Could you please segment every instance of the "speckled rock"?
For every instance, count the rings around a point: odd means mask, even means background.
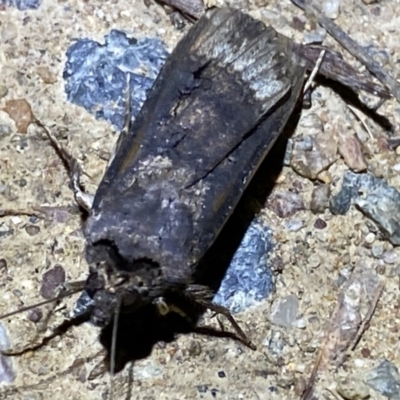
[[[322,135],[312,135],[295,140],[294,143],[291,161],[291,167],[299,174],[310,179],[316,179],[319,173],[327,168],[334,163],[337,157],[337,144],[336,139],[331,135],[326,134]]]
[[[271,231],[260,221],[256,219],[252,223],[248,229],[231,262],[226,274],[214,299],[215,302],[229,308],[231,312],[236,313],[256,304],[267,297],[272,291],[274,286],[272,273],[267,263],[268,258],[268,254],[272,249]]]
[[[284,218],[290,217],[294,215],[299,211],[305,209],[304,204],[299,194],[293,192],[287,191],[283,191],[285,192],[274,193],[270,199],[268,200],[267,207],[274,211],[279,217]]]
[[[400,245],[400,192],[393,187],[388,185],[385,180],[377,178],[370,174],[355,174],[349,171],[345,174],[342,186],[340,192],[335,196],[331,198],[330,205],[331,212],[335,214],[345,214],[353,203],[368,217],[375,222],[387,239],[394,245]]]
[[[33,117],[32,111],[30,105],[26,99],[13,99],[6,102],[6,105],[3,111],[7,112],[10,117],[15,123],[17,129],[19,133],[27,133],[28,127],[32,123]]]
[[[123,32],[113,29],[105,38],[104,45],[89,39],[81,39],[74,43],[67,51],[67,61],[63,76],[66,81],[65,89],[70,101],[85,108],[99,118],[104,119],[116,126],[119,130],[122,128],[125,114],[125,92],[127,85],[126,73],[130,72],[131,111],[132,117],[136,116],[168,55],[166,47],[162,41],[156,38],[145,38],[137,40],[129,37]]]
[[[326,16],[331,19],[335,19],[339,16],[340,0],[323,0],[321,7],[321,9]]]
[[[367,170],[367,165],[364,157],[363,152],[362,144],[356,135],[339,135],[339,144],[338,149],[339,153],[343,158],[348,167],[355,172],[361,172]]]
[[[394,364],[387,360],[383,359],[378,366],[368,372],[366,379],[366,382],[369,386],[389,399],[393,399],[397,400],[400,399],[400,376],[397,368]]]
[[[36,9],[40,6],[41,2],[41,0],[0,0],[0,4],[1,4],[7,7],[14,7],[21,11],[31,9]]]
[[[0,353],[0,382],[12,382],[15,378],[15,374],[12,367],[12,363],[11,358],[4,355]],[[0,350],[7,350],[10,344],[9,339],[7,335],[6,330],[0,321]]]
[[[56,295],[56,291],[65,281],[66,276],[64,268],[60,265],[56,265],[51,269],[45,272],[42,279],[42,285],[40,291],[41,295],[46,299],[50,299]]]
[[[362,380],[351,377],[349,378],[344,378],[340,379],[336,388],[337,391],[343,399],[348,400],[359,400],[368,399],[370,396],[370,390]]]
[[[279,299],[274,303],[271,314],[271,320],[274,324],[290,328],[296,326],[296,322],[297,316],[299,309],[299,302],[298,298],[294,295],[290,295],[283,298]]]
[[[0,34],[2,41],[6,43],[11,41],[18,37],[18,31],[17,27],[13,22],[9,21],[4,27],[1,31]]]
[[[311,211],[315,214],[319,214],[322,213],[329,207],[330,187],[329,185],[319,185],[314,188],[312,194],[310,206]]]

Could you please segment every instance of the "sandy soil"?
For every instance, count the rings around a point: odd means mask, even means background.
[[[293,230],[268,207],[263,214],[267,224],[274,227],[275,248],[273,257],[280,257],[284,270],[278,277],[275,296],[264,303],[239,315],[238,320],[259,349],[252,351],[233,341],[187,335],[170,344],[156,346],[151,356],[135,364],[133,371],[128,368],[115,378],[114,399],[132,398],[137,399],[296,399],[309,377],[324,336],[325,323],[335,308],[341,289],[337,281],[356,265],[376,271],[385,286],[374,316],[356,349],[339,370],[325,367],[317,390],[318,398],[335,399],[331,391],[342,378],[361,377],[384,357],[399,366],[399,250],[382,238],[361,213],[353,208],[345,216],[333,216],[328,211],[318,217],[308,210],[314,183],[285,166],[274,190],[279,193],[296,187],[307,209],[297,213],[292,219],[302,221],[301,229]],[[39,10],[23,11],[10,7],[0,10],[0,86],[9,92],[0,101],[1,109],[9,99],[26,99],[37,117],[54,129],[91,178],[86,180],[89,191],[94,192],[105,168],[104,154],[108,154],[117,135],[106,122],[97,121],[83,109],[68,103],[64,92],[62,75],[66,49],[76,37],[88,37],[100,41],[111,28],[124,30],[137,37],[158,35],[172,48],[183,33],[174,28],[162,7],[152,2],[148,8],[140,1],[64,1],[44,0]],[[40,300],[39,288],[42,274],[50,267],[60,263],[67,273],[67,280],[84,279],[88,269],[82,254],[84,245],[79,214],[76,210],[63,165],[38,128],[31,126],[27,134],[18,134],[14,123],[5,112],[0,111],[0,123],[12,129],[0,139],[0,207],[23,209],[44,204],[57,208],[56,216],[33,224],[26,215],[0,219],[0,260],[8,266],[0,270],[0,313]],[[97,330],[86,323],[37,352],[29,353],[12,361],[16,379],[13,385],[0,385],[0,398],[11,396],[20,399],[105,399],[110,384],[106,374],[92,381],[87,381],[87,375],[101,360]],[[315,117],[324,122],[320,135],[339,135],[345,130],[362,138],[370,169],[400,190],[400,178],[393,167],[399,162],[397,152],[383,149],[379,145],[386,135],[382,127],[367,119],[372,139],[347,107],[345,101],[328,88],[318,88],[319,99],[311,109],[303,112],[296,135],[302,135]],[[396,76],[400,74],[398,59],[400,43],[400,1],[387,1],[367,6],[359,0],[344,1],[337,23],[362,45],[372,44],[387,53],[386,68]],[[288,1],[271,1],[231,1],[286,35],[302,41],[302,33],[293,28],[293,17],[303,19],[303,13]],[[271,305],[291,293],[299,299],[301,327],[288,329],[270,323]],[[17,347],[32,340],[41,327],[21,313],[4,321],[12,345]],[[395,100],[389,100],[380,110],[397,128],[400,122],[400,109]],[[339,155],[324,179],[337,183],[348,168]],[[54,326],[67,316],[75,299],[64,302],[51,317],[50,326]],[[284,348],[278,357],[271,351],[271,339],[284,342]],[[374,257],[370,249],[381,244],[388,257]],[[322,218],[328,225],[318,231],[314,226],[317,218]],[[45,70],[51,83],[44,83],[42,66]],[[325,43],[340,49],[329,37]],[[377,392],[371,390],[371,398],[379,399]],[[359,67],[349,56],[348,61]]]

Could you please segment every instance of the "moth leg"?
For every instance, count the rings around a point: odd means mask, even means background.
[[[221,330],[219,331],[207,326],[195,326],[193,330],[196,333],[218,336],[229,337],[240,341],[248,347],[254,350],[257,348],[255,346],[250,340],[240,327],[228,309],[222,306],[216,304],[209,300],[210,296],[210,291],[207,289],[197,285],[192,285],[185,294],[181,294],[175,297],[165,299],[162,296],[154,301],[160,315],[165,315],[171,312],[173,312],[181,316],[193,325],[193,319],[191,315],[193,311],[198,314],[203,313],[208,310],[212,311],[217,315],[222,315],[226,317],[234,329],[235,333],[224,331],[221,322],[218,320]]]
[[[217,304],[211,302],[207,302],[197,301],[198,304],[202,306],[205,310],[207,309],[213,312],[217,315],[222,315],[227,318],[234,330],[238,339],[248,347],[252,349],[252,350],[256,350],[256,347],[247,336],[240,327],[232,315],[230,311],[226,308]],[[219,322],[221,325],[220,321]]]
[[[65,319],[61,324],[56,327],[50,335],[43,337],[39,343],[30,344],[21,348],[10,350],[1,350],[0,352],[5,356],[20,356],[28,352],[35,351],[47,345],[50,341],[58,336],[61,336],[68,332],[73,326],[78,326],[90,319],[90,313],[85,313],[69,319]]]
[[[237,338],[243,343],[250,348],[254,350],[257,348],[250,340],[240,327],[228,309],[220,305],[216,304],[212,302],[212,298],[214,297],[214,293],[208,288],[202,285],[191,284],[186,290],[185,295],[186,296],[194,301],[199,311],[204,312],[208,310],[215,313],[215,315],[221,315],[225,316],[228,320],[236,333]],[[219,325],[221,325],[221,323],[218,318]]]
[[[81,182],[82,170],[77,159],[72,156],[59,142],[55,136],[52,133],[40,120],[35,117],[34,122],[44,130],[47,136],[51,142],[57,153],[64,163],[69,173],[71,182],[73,187],[74,195],[76,201],[85,211],[90,211],[92,204],[93,200],[93,196],[85,192],[83,184]]]

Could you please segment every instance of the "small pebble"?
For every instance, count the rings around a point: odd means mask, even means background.
[[[191,341],[188,352],[189,352],[189,355],[193,357],[194,356],[199,356],[201,353],[202,352],[202,348],[200,342],[193,340],[195,341]]]
[[[366,162],[364,158],[362,144],[356,135],[340,135],[338,149],[339,153],[343,158],[347,166],[352,170],[356,172],[361,172],[366,170],[367,166]]]
[[[11,41],[16,38],[17,38],[18,34],[17,26],[12,22],[8,22],[5,26],[1,32],[1,37],[2,41],[6,43]]]
[[[305,44],[318,44],[322,43],[325,39],[327,35],[327,33],[325,29],[318,27],[317,29],[310,32],[305,32],[303,36],[304,45]]]
[[[385,275],[388,278],[394,278],[399,276],[399,267],[395,266],[390,267],[386,268]]]
[[[365,347],[363,348],[362,348],[360,352],[363,358],[371,358],[371,350]]]
[[[304,318],[300,318],[295,321],[294,326],[299,329],[304,329],[306,326],[306,322]]]
[[[276,213],[279,217],[284,218],[290,217],[294,215],[299,211],[305,209],[303,202],[301,198],[298,194],[288,191],[279,193],[275,193],[272,197],[268,202],[267,206]]]
[[[66,276],[64,268],[60,265],[56,265],[51,269],[47,271],[43,274],[42,283],[40,290],[41,295],[46,299],[50,299],[54,297],[58,288],[65,282]]]
[[[361,380],[354,378],[347,378],[345,379],[341,379],[338,383],[336,389],[342,398],[346,400],[361,400],[370,398],[370,393],[369,389]]]
[[[277,382],[277,386],[278,386],[284,389],[289,389],[294,385],[294,381],[293,378],[289,377],[284,377],[286,378],[280,378]]]
[[[387,264],[392,264],[396,263],[398,259],[398,254],[393,251],[387,251],[383,253],[382,257],[383,261]]]
[[[31,124],[33,117],[31,107],[29,103],[24,99],[18,99],[12,100],[7,101],[4,110],[10,117],[10,118],[14,120],[16,126],[19,133],[27,133],[28,126]]]
[[[210,390],[212,396],[215,398],[217,396],[218,390],[219,389],[213,388]]]
[[[298,364],[296,364],[295,367],[295,371],[300,372],[298,373],[304,374],[307,368],[306,364],[302,363]]]
[[[47,66],[40,66],[37,68],[37,72],[40,77],[44,83],[48,84],[52,84],[56,82],[57,82],[57,76],[53,73],[50,70]]]
[[[2,258],[0,260],[0,273],[2,274],[6,273],[8,269],[7,264],[7,263],[6,259]]]
[[[293,150],[291,160],[291,167],[301,176],[311,179],[316,179],[321,171],[325,170],[336,160],[337,148],[337,144],[333,135],[325,134],[323,135],[317,135],[307,136],[295,141],[294,142]]]
[[[356,174],[351,171],[347,171],[344,175],[342,187],[337,195],[330,198],[330,211],[334,214],[345,214],[353,203],[372,221],[378,226],[380,231],[387,240],[394,245],[400,245],[400,231],[398,227],[400,226],[400,192],[394,187],[389,185],[384,179],[380,179],[370,173]]]
[[[276,356],[280,356],[282,352],[287,345],[287,341],[283,340],[283,336],[281,332],[273,330],[269,332],[270,339],[266,338],[263,342],[263,346],[264,345],[268,347],[268,351],[275,355]]]
[[[321,218],[317,218],[314,224],[314,227],[317,229],[323,229],[327,227],[327,223],[322,219]]]
[[[285,222],[285,225],[288,230],[291,231],[295,232],[300,230],[304,225],[304,222],[301,220],[292,220]]]
[[[23,296],[23,292],[21,290],[17,289],[13,289],[12,291],[13,295],[19,298]]]
[[[276,325],[287,327],[294,327],[297,319],[297,315],[299,310],[299,301],[295,295],[289,295],[280,299],[274,303],[271,314],[271,321]]]
[[[369,244],[372,244],[375,240],[376,237],[374,233],[371,232],[367,234],[365,238],[365,242]]]
[[[208,390],[208,385],[198,385],[197,388],[198,392],[201,393],[206,393]]]
[[[371,247],[372,255],[376,258],[380,258],[382,255],[384,251],[384,247],[382,243],[378,242],[376,242],[372,244],[372,249]]]
[[[378,264],[376,268],[376,270],[377,274],[382,276],[386,274],[386,266],[383,264]]]
[[[40,228],[38,226],[32,225],[27,225],[25,228],[26,233],[31,236],[37,235],[40,231]]]
[[[5,124],[0,124],[0,139],[5,138],[3,137],[9,136],[12,132],[12,130],[10,126]]]
[[[21,187],[25,187],[27,184],[27,180],[23,178],[15,182]]]
[[[307,382],[306,382],[305,378],[301,377],[296,378],[296,379],[294,383],[294,393],[296,397],[297,398],[301,397],[305,391],[307,386]]]
[[[8,92],[8,88],[6,86],[2,85],[0,85],[0,99],[5,98],[3,97],[7,96]]]
[[[40,309],[34,308],[35,309],[31,310],[28,316],[28,320],[29,320],[34,323],[38,323],[42,318],[43,317],[43,313]]]
[[[333,179],[332,175],[328,170],[324,170],[320,172],[319,172],[317,176],[317,179],[321,182],[325,184],[326,184],[330,185],[328,184],[332,183]]]
[[[311,254],[309,258],[308,257],[308,261],[307,265],[311,268],[313,269],[319,267],[321,263],[321,258],[316,254]]]
[[[4,181],[0,180],[0,193],[1,195],[5,195],[8,190],[11,187],[7,185],[6,185]]]
[[[320,185],[315,187],[314,187],[311,198],[310,208],[313,213],[316,214],[324,213],[325,209],[329,208],[330,186],[328,185]]]
[[[340,0],[324,0],[322,4],[321,8],[326,17],[330,18],[331,19],[335,19],[339,16]]]

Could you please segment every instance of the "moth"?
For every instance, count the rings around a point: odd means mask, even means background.
[[[198,21],[176,47],[165,64],[135,121],[119,137],[114,153],[96,194],[85,226],[86,256],[90,271],[85,288],[94,302],[89,316],[93,323],[103,327],[110,324],[117,308],[123,313],[131,313],[148,304],[158,304],[164,312],[180,310],[182,302],[189,302],[203,309],[208,308],[221,313],[223,309],[211,303],[213,292],[197,283],[194,278],[198,264],[219,233],[234,209],[248,183],[284,127],[299,97],[305,75],[305,64],[292,50],[292,41],[238,10],[223,8],[210,11]],[[245,336],[231,319],[240,337]]]
[[[176,47],[164,65],[134,123],[128,118],[91,205],[87,204],[88,214],[84,229],[89,276],[78,288],[87,291],[92,301],[84,313],[64,324],[42,343],[66,331],[70,326],[89,321],[105,329],[115,328],[119,318],[134,318],[145,310],[156,310],[161,318],[173,312],[189,320],[196,332],[197,320],[190,312],[201,313],[208,309],[227,316],[241,340],[251,347],[251,343],[226,309],[212,303],[213,291],[195,281],[199,264],[229,218],[257,169],[284,128],[300,96],[305,78],[305,61],[293,51],[293,42],[270,27],[235,9],[222,8],[209,11],[194,25]],[[112,351],[116,349],[118,338],[114,333]]]

